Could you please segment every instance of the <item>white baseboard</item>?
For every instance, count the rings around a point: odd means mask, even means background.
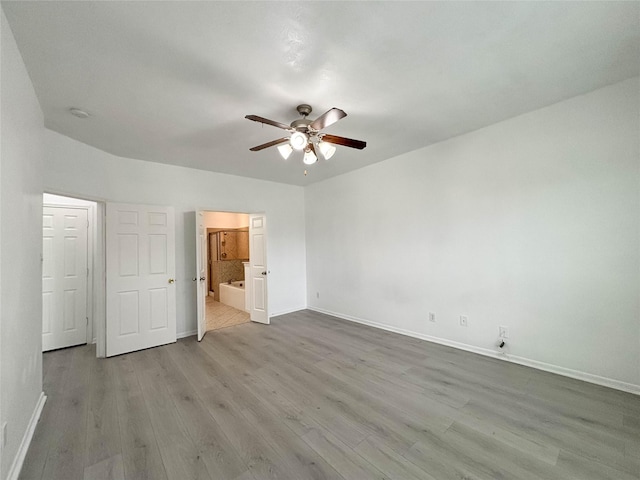
[[[188,331],[177,333],[177,339],[180,339],[195,335],[197,335],[197,330],[192,330]]]
[[[296,312],[299,311],[307,309],[307,305],[303,306],[302,306],[289,309],[277,312],[272,313],[268,316],[271,318],[278,316]]]
[[[43,391],[40,396],[31,417],[26,430],[24,434],[20,445],[10,469],[6,480],[17,480],[18,478],[29,447],[31,442],[40,416],[47,398]]]
[[[576,379],[599,385],[608,387],[638,395],[640,395],[640,385],[633,384],[563,367],[509,354],[505,354],[489,349],[462,343],[407,330],[331,311],[316,307],[309,306],[307,309],[357,323],[439,344],[518,364]]]

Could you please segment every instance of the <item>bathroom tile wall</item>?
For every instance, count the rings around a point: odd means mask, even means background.
[[[218,283],[226,283],[230,281],[244,280],[244,271],[243,260],[229,260],[227,261],[214,261],[212,265],[213,275],[214,280],[217,276],[217,282],[214,286],[214,300],[219,301],[219,290]]]

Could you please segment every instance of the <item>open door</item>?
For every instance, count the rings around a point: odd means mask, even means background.
[[[206,306],[207,284],[206,278],[207,260],[207,250],[206,245],[207,239],[203,211],[196,211],[195,228],[196,226],[196,276],[193,280],[196,282],[197,302],[197,338],[200,342],[206,333]]]
[[[43,259],[42,270],[43,320],[42,341],[43,351],[47,351],[87,343],[87,333],[88,313],[87,308],[88,270],[88,214],[87,209],[45,206],[43,210]]]
[[[250,317],[252,321],[266,324],[270,323],[268,312],[267,283],[268,274],[266,248],[266,218],[264,214],[251,214],[249,218],[249,236],[250,258],[250,279],[245,279],[251,282],[251,294]]]
[[[142,205],[118,204],[106,203],[106,357],[171,343],[176,341],[175,239],[174,208]]]

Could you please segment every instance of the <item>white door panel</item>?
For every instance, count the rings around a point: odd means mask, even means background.
[[[111,356],[169,343],[176,342],[175,240],[174,212],[172,208],[142,205],[107,204],[106,239],[106,266],[107,288],[106,355]]]
[[[250,312],[252,321],[266,324],[270,323],[268,312],[267,281],[268,270],[267,266],[266,245],[266,217],[262,214],[251,214],[249,220],[250,259],[251,291],[251,308]]]
[[[194,280],[196,282],[197,300],[197,338],[200,342],[206,333],[206,305],[207,287],[208,283],[206,278],[207,272],[207,262],[206,231],[204,223],[204,211],[197,211],[195,220],[196,230],[196,276]]]
[[[57,349],[86,343],[87,337],[88,235],[88,214],[87,209],[55,207],[43,207],[43,246],[42,283],[43,317],[43,351]]]

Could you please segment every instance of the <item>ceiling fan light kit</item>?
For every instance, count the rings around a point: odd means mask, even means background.
[[[318,159],[310,147],[307,147],[303,158],[303,162],[307,165],[311,165],[315,163]]]
[[[258,151],[273,146],[278,146],[279,153],[286,161],[294,150],[304,151],[303,161],[307,166],[316,163],[319,157],[316,151],[316,145],[325,160],[330,159],[336,152],[336,145],[340,145],[361,150],[366,147],[366,142],[333,135],[324,134],[320,131],[347,116],[343,110],[336,108],[332,108],[313,121],[307,119],[313,108],[307,104],[302,104],[296,107],[302,118],[295,120],[288,125],[255,115],[246,115],[247,119],[286,130],[291,133],[289,137],[285,137],[251,148],[250,151]]]
[[[317,144],[325,160],[329,160],[335,153],[336,151],[336,147],[327,142],[321,141]]]
[[[309,141],[307,135],[299,131],[295,131],[291,136],[289,141],[291,146],[294,150],[301,151],[305,149]]]
[[[290,144],[291,143],[286,143],[288,144],[281,145],[277,147],[280,153],[284,160],[287,160],[293,151],[293,149]]]

